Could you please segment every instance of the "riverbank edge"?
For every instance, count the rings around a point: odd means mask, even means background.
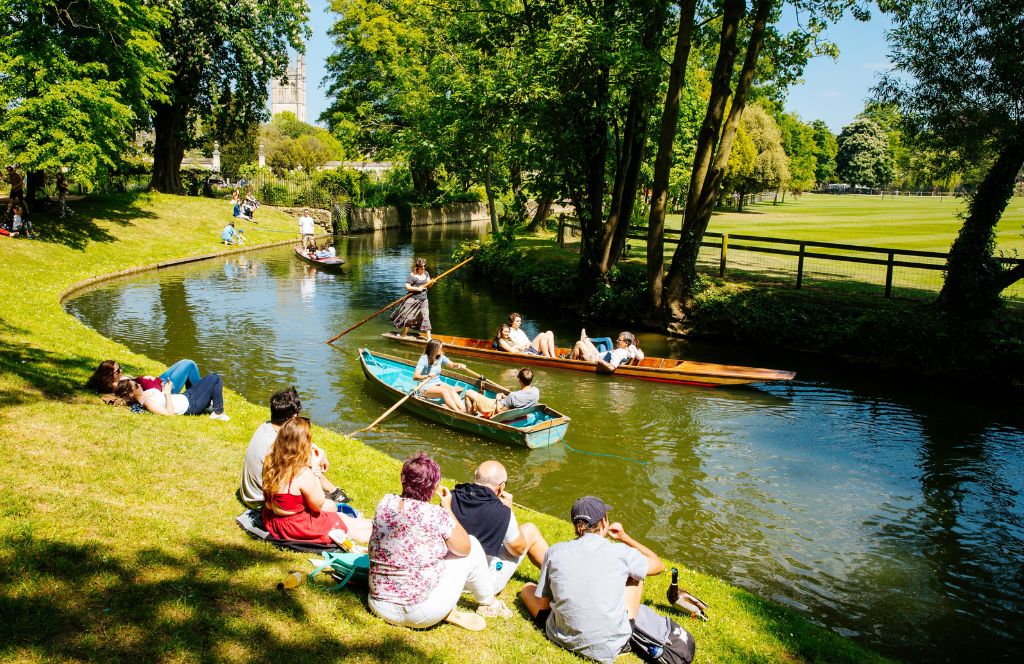
[[[61,275],[70,285],[45,281],[59,247],[25,241],[0,246],[4,264],[22,264],[22,282],[1,284],[4,351],[0,351],[0,382],[4,395],[0,428],[11,443],[11,454],[0,461],[1,476],[19,478],[18,497],[5,507],[4,516],[15,517],[0,529],[0,556],[8,567],[3,593],[10,612],[14,637],[4,651],[27,658],[78,653],[78,647],[101,654],[143,655],[152,651],[122,651],[132,645],[108,624],[124,612],[122,631],[144,623],[137,612],[139,600],[162,604],[168,587],[141,584],[152,561],[152,551],[132,553],[129,541],[153,545],[162,552],[160,568],[177,559],[185,571],[170,588],[173,601],[180,601],[183,587],[208,592],[194,577],[219,576],[217,565],[185,566],[196,533],[153,524],[156,535],[171,535],[169,540],[122,527],[100,494],[109,493],[119,503],[133,498],[112,481],[95,483],[91,475],[76,483],[76,463],[92,454],[98,459],[124,454],[106,436],[116,433],[182,454],[179,437],[209,465],[203,472],[234,486],[243,449],[252,430],[265,418],[265,409],[225,390],[233,421],[226,424],[199,418],[135,417],[103,405],[79,388],[98,359],[115,356],[134,371],[157,371],[159,364],[99,335],[66,313],[61,305],[65,298],[98,283],[164,267],[291,243],[283,241],[187,256],[188,237],[153,248],[143,230],[138,238],[121,229],[127,247],[147,245],[156,262],[88,276]],[[719,580],[683,568],[683,583],[715,605],[720,617],[707,624],[683,623],[694,632],[703,661],[830,659],[834,661],[874,661],[882,658],[786,609]],[[339,647],[353,647],[352,641],[380,641],[364,650],[378,654],[366,661],[378,661],[397,649],[446,658],[459,659],[467,650],[485,661],[529,661],[538,654],[553,661],[577,661],[545,641],[526,621],[508,621],[476,636],[449,627],[419,633],[390,627],[368,615],[357,594],[308,593],[285,597],[305,610],[283,615],[284,626],[297,622],[325,630]],[[236,558],[232,581],[209,610],[224,612],[221,600],[233,596],[246,609],[227,609],[270,623],[281,598],[265,597],[267,589],[301,558],[246,539],[229,521],[240,509],[230,496],[211,497],[198,486],[185,499],[193,499],[217,520],[201,529],[209,544]],[[343,481],[365,511],[396,484],[399,461],[342,435],[317,427],[316,437],[337,465],[360,480]],[[127,462],[140,462],[128,476],[153,498],[150,508],[164,518],[177,512],[164,493],[167,479],[155,473],[141,451]],[[113,523],[89,528],[48,507],[50,495],[42,502],[20,496],[52,483],[63,477],[54,500],[74,512],[90,514],[102,508]],[[133,591],[121,601],[106,588],[82,583],[83,570],[95,565],[97,577],[108,572],[113,558]],[[528,515],[555,541],[570,538],[571,526],[558,518],[531,511]],[[56,642],[51,639],[53,628],[34,621],[42,605],[71,615]],[[365,631],[354,635],[344,625],[327,627],[312,615],[325,607],[334,615],[344,614]],[[110,262],[110,256],[90,263],[92,243],[63,257],[85,272]],[[650,580],[646,598],[664,613],[665,575]],[[536,577],[536,570],[526,566],[511,588]],[[149,648],[166,653],[167,639],[155,638]],[[101,616],[94,632],[85,616],[94,610]],[[200,631],[209,632],[209,619],[199,615]],[[167,637],[164,617],[154,631]],[[178,644],[177,651],[189,653],[192,646]],[[41,603],[25,607],[26,596]],[[53,456],[50,463],[41,467],[38,460]],[[15,303],[19,291],[29,296]],[[218,626],[231,637],[233,628]],[[272,647],[257,640],[253,647]],[[506,590],[506,601],[518,606]]]
[[[610,272],[608,281],[586,302],[579,301],[578,253],[558,248],[548,236],[520,236],[512,243],[490,240],[465,244],[455,258],[476,254],[471,272],[519,296],[542,299],[547,306],[569,308],[586,319],[686,338],[719,340],[771,350],[779,354],[813,355],[820,359],[913,378],[945,378],[968,382],[992,390],[1024,391],[1024,312],[1007,307],[988,320],[962,319],[927,301],[903,300],[825,290],[795,289],[791,286],[748,282],[706,275],[685,329],[669,328],[649,316],[646,268],[640,261],[623,261]]]

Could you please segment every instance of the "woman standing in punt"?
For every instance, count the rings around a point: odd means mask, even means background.
[[[402,328],[402,336],[407,336],[410,328],[414,328],[425,333],[428,342],[431,338],[431,325],[429,317],[429,305],[427,291],[431,281],[429,273],[425,270],[426,262],[424,258],[416,258],[413,268],[405,283],[405,289],[412,294],[398,308],[390,317],[392,322],[396,328]]]

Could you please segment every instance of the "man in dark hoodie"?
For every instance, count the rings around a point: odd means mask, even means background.
[[[518,524],[512,509],[512,495],[506,491],[507,471],[501,463],[495,460],[487,460],[476,471],[474,484],[457,484],[453,491],[452,510],[459,522],[470,535],[477,538],[485,552],[494,578],[494,593],[499,593],[506,585],[520,563],[527,556],[537,568],[541,567],[548,545],[542,534],[533,523]]]

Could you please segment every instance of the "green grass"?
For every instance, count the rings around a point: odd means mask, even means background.
[[[5,624],[0,659],[19,661],[186,661],[523,662],[580,661],[548,643],[527,621],[515,594],[537,571],[526,564],[504,595],[521,615],[509,620],[492,620],[484,633],[471,633],[446,625],[420,632],[388,626],[366,610],[364,593],[346,591],[330,594],[307,586],[287,594],[274,587],[290,570],[309,570],[306,556],[285,553],[246,538],[232,520],[242,510],[233,496],[250,433],[266,418],[266,408],[226,393],[227,424],[203,418],[162,418],[109,407],[78,388],[101,359],[116,358],[133,372],[157,372],[161,366],[92,331],[64,312],[58,300],[62,291],[87,278],[160,261],[214,252],[229,210],[223,202],[158,195],[101,199],[80,205],[72,221],[36,220],[41,241],[0,238],[0,421],[0,494],[0,614]],[[683,584],[710,603],[714,612],[711,623],[684,622],[696,637],[700,662],[790,661],[881,661],[880,657],[784,608],[713,578],[683,569]],[[314,437],[331,455],[333,478],[353,494],[358,507],[370,511],[383,493],[397,489],[399,463],[377,451],[319,427]],[[261,227],[245,229],[252,241],[271,242],[288,236],[267,230],[294,230],[294,220],[264,208]],[[565,521],[535,513],[519,513],[520,519],[535,521],[552,542],[569,538],[571,529]],[[663,612],[667,574],[650,581],[646,600]]]
[[[766,202],[746,207],[742,213],[720,212],[714,215],[708,229],[713,232],[749,234],[788,239],[809,240],[890,248],[920,250],[947,253],[961,225],[956,215],[965,208],[965,199],[948,197],[909,197],[839,196],[819,194],[805,194],[797,199],[787,196],[786,202],[776,205]],[[1024,197],[1013,197],[997,227],[997,249],[1005,251],[1024,250]],[[671,215],[667,227],[679,229],[681,221],[681,215]]]

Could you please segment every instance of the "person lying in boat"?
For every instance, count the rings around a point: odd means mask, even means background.
[[[334,501],[326,497],[320,479],[322,472],[314,460],[310,419],[294,415],[281,426],[272,447],[263,464],[262,481],[264,504],[262,515],[264,526],[269,533],[278,539],[326,544],[345,538],[345,532],[356,542],[368,542],[371,536],[372,520],[350,517],[339,512]]]
[[[290,387],[273,394],[270,398],[270,420],[261,424],[253,434],[245,454],[238,496],[242,503],[252,509],[262,509],[264,505],[263,480],[263,469],[266,458],[271,452],[279,431],[284,424],[301,413],[302,404],[295,387]],[[311,449],[311,466],[325,496],[336,504],[338,511],[354,516],[359,516],[350,508],[346,509],[347,496],[343,490],[333,484],[325,475],[330,466],[325,452],[314,444]]]
[[[534,523],[518,524],[511,507],[513,496],[505,490],[509,475],[504,466],[496,460],[489,460],[482,463],[475,472],[474,483],[458,484],[453,489],[452,512],[468,533],[479,541],[486,555],[493,581],[495,595],[501,593],[522,561],[528,557],[535,567],[541,568],[548,544]]]
[[[617,338],[613,350],[602,353],[587,336],[585,329],[581,331],[581,337],[574,347],[569,355],[569,359],[580,360],[597,363],[607,371],[613,371],[620,365],[624,363],[637,363],[645,358],[642,351],[636,343],[636,337],[630,332],[622,331]]]
[[[193,360],[183,359],[174,364],[157,377],[147,376],[136,377],[144,389],[154,388],[162,390],[165,382],[172,383],[174,391],[181,391],[190,387],[200,381],[201,375],[197,365]],[[112,393],[120,380],[132,377],[122,373],[122,368],[116,360],[103,360],[86,383],[87,388],[101,394]]]
[[[530,407],[539,403],[540,395],[538,388],[532,385],[534,376],[531,368],[522,368],[518,373],[517,378],[520,384],[520,389],[492,399],[474,390],[467,390],[465,397],[465,403],[467,410],[470,414],[480,414],[488,419],[497,413],[513,409]]]
[[[448,366],[459,369],[466,369],[466,364],[452,362],[443,354],[443,343],[435,338],[427,342],[424,354],[420,356],[414,371],[413,379],[418,383],[433,378],[419,389],[419,394],[427,399],[441,398],[450,409],[462,413],[466,412],[466,407],[456,387],[444,382],[440,378],[442,368]]]
[[[513,312],[508,316],[509,338],[514,352],[555,357],[555,343],[553,333],[549,331],[541,332],[531,341],[525,332],[521,329],[522,317],[519,313]]]

